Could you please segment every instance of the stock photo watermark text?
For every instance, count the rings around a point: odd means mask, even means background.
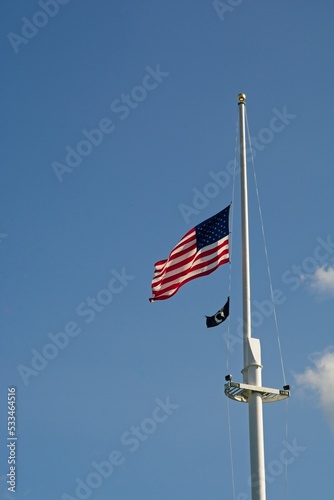
[[[84,328],[79,324],[79,320],[67,322],[62,330],[56,333],[48,332],[48,342],[43,345],[39,350],[34,347],[31,351],[32,357],[28,366],[20,363],[17,367],[18,372],[25,386],[29,384],[30,377],[36,377],[48,366],[50,361],[54,360],[58,356],[60,352],[65,350],[72,339],[80,335]],[[84,322],[88,324],[93,322],[97,314],[101,313],[112,301],[116,295],[122,292],[135,277],[135,276],[127,274],[125,268],[122,268],[121,273],[114,269],[111,272],[112,276],[109,280],[106,287],[99,290],[95,296],[89,296],[78,304],[75,311],[78,318],[84,318]]]
[[[284,472],[286,467],[294,462],[306,448],[305,446],[301,446],[297,444],[296,439],[293,439],[292,444],[285,440],[282,442],[283,446],[277,459],[274,459],[269,462],[266,467],[266,477],[262,480],[269,484],[273,483],[277,477],[281,476]],[[236,498],[236,500],[250,500],[250,496],[246,493],[239,493]],[[248,481],[249,485],[260,486],[260,481],[258,480],[254,481],[254,477],[250,476]]]
[[[293,264],[281,274],[281,282],[288,287],[291,292],[296,291],[304,282],[307,276],[311,275],[320,267],[334,257],[334,242],[330,234],[326,238],[318,237],[316,239],[317,244],[314,249],[313,254],[304,258],[300,264]],[[273,315],[274,311],[274,305],[282,305],[287,299],[287,294],[281,289],[278,288],[273,290],[273,295],[272,300],[267,298],[260,301],[255,299],[252,303],[251,321],[253,329],[259,327],[264,323],[265,319]],[[239,316],[237,320],[236,334],[224,332],[223,337],[231,353],[233,353],[235,344],[243,345],[243,319]]]
[[[160,424],[166,421],[181,405],[170,402],[170,395],[163,400],[158,398],[155,401],[156,405],[149,417],[144,418],[139,425],[133,425],[121,434],[120,441],[123,451],[116,449],[112,450],[107,458],[99,463],[95,461],[91,462],[92,473],[91,471],[84,480],[78,477],[75,479],[76,487],[73,495],[65,493],[61,495],[61,500],[85,500],[89,498],[95,490],[103,484],[103,480],[108,479],[113,473],[116,467],[119,467],[125,463],[126,459],[126,453],[133,453],[156,432]]]
[[[53,161],[51,165],[56,176],[59,182],[63,182],[65,174],[69,174],[81,164],[83,159],[91,155],[94,150],[103,142],[105,136],[113,133],[116,128],[115,120],[104,116],[99,122],[96,127],[90,130],[84,129],[80,132],[83,136],[74,147],[70,145],[65,145],[65,154],[62,161]],[[141,84],[134,86],[128,94],[122,93],[120,98],[114,99],[110,106],[111,111],[118,119],[122,121],[129,117],[132,111],[137,108],[139,104],[145,100],[150,92],[157,88],[170,73],[160,70],[160,65],[158,64],[154,67],[146,66],[146,73],[142,79]]]
[[[205,209],[209,204],[211,199],[215,198],[229,185],[232,178],[240,173],[240,168],[236,168],[235,161],[231,160],[227,162],[225,169],[217,172],[209,171],[210,181],[205,184],[201,190],[196,187],[192,190],[194,195],[191,204],[180,203],[178,207],[183,218],[188,225],[191,217],[199,214],[201,210]],[[255,137],[251,137],[251,142],[253,157],[254,159],[257,153],[262,151],[274,140],[275,134],[280,133],[284,130],[297,115],[287,112],[287,106],[284,106],[282,112],[275,108],[272,109],[273,116],[270,119],[268,126],[261,128]],[[249,156],[251,151],[248,147],[245,154]]]
[[[218,0],[213,0],[212,4],[218,16],[221,21],[224,21],[227,13],[230,13],[234,11],[236,7],[243,3],[244,0],[228,0],[224,1]]]
[[[38,0],[38,6],[42,9],[35,12],[30,19],[25,16],[21,18],[22,23],[21,30],[21,35],[14,32],[8,32],[7,37],[16,55],[19,52],[21,45],[27,45],[31,39],[35,38],[41,28],[43,28],[48,24],[49,20],[57,15],[61,6],[68,4],[70,0]]]

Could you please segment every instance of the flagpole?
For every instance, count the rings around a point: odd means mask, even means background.
[[[245,112],[246,98],[245,94],[238,94],[240,134],[240,158],[241,192],[241,219],[242,241],[242,293],[243,315],[243,330],[244,344],[251,336],[251,318],[250,295],[250,271],[249,248],[249,235],[248,212],[248,200],[247,177],[246,146],[245,121]],[[244,349],[244,364],[246,367],[246,349]]]
[[[234,382],[230,374],[226,375],[225,394],[233,400],[244,403],[248,403],[249,417],[250,463],[251,475],[250,479],[252,500],[266,500],[266,489],[263,424],[263,403],[276,402],[290,397],[289,385],[283,386],[283,390],[266,387],[262,387],[262,377],[261,348],[259,339],[251,337],[251,305],[250,282],[249,238],[248,211],[247,174],[246,149],[245,114],[246,98],[245,94],[238,94],[240,133],[240,159],[241,181],[241,219],[242,241],[242,292],[243,314],[243,344],[244,366],[242,371],[243,377],[243,383]]]
[[[260,340],[251,337],[251,312],[249,244],[248,203],[246,149],[245,118],[246,94],[239,94],[238,96],[240,131],[240,158],[241,180],[241,215],[242,237],[242,290],[243,312],[243,339],[244,367],[242,371],[244,384],[251,385],[260,388],[262,387],[262,370]],[[249,412],[250,457],[251,475],[251,482],[252,500],[265,500],[266,498],[263,420],[262,396],[261,392],[251,390],[248,398]]]

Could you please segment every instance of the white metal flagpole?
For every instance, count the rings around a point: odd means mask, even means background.
[[[240,165],[241,187],[241,219],[242,241],[242,292],[243,314],[243,329],[244,345],[251,336],[251,316],[250,293],[250,272],[249,249],[249,235],[248,212],[248,200],[247,177],[246,146],[245,121],[245,112],[246,98],[245,94],[239,94],[238,98],[239,110],[240,136]],[[246,366],[247,362],[246,353],[246,349],[244,349],[244,365]]]
[[[240,158],[241,180],[241,211],[242,233],[242,287],[243,309],[243,335],[244,367],[242,371],[244,383],[260,387],[262,386],[262,370],[260,341],[251,337],[251,312],[249,246],[248,208],[247,173],[246,150],[245,117],[246,98],[245,94],[239,94],[238,98],[240,125]],[[251,392],[248,399],[249,409],[250,458],[251,470],[251,482],[252,500],[266,500],[265,477],[264,441],[263,430],[263,419],[262,396],[260,392]]]
[[[265,462],[264,453],[263,410],[263,403],[280,401],[290,396],[289,386],[283,386],[284,390],[262,387],[262,377],[261,348],[259,339],[251,337],[251,312],[250,279],[249,238],[248,215],[247,171],[246,152],[245,116],[246,94],[239,94],[238,99],[240,123],[240,158],[241,180],[241,218],[242,240],[242,289],[243,311],[243,350],[244,356],[243,383],[234,382],[231,375],[226,375],[225,393],[228,397],[239,402],[248,403],[249,409],[250,460],[251,472],[251,484],[252,500],[266,500]]]

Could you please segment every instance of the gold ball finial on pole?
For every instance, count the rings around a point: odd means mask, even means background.
[[[246,100],[246,95],[242,93],[239,93],[238,95],[238,99],[239,103],[247,101]]]

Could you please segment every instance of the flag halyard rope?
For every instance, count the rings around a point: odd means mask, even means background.
[[[237,141],[238,135],[239,115],[237,114],[236,132],[235,147],[234,164],[233,168],[232,193],[232,198],[230,213],[230,228],[229,251],[230,260],[229,265],[229,283],[228,288],[229,292],[229,297],[231,297],[232,287],[232,246],[234,217],[234,211],[235,189],[236,166],[237,148],[238,146]],[[229,367],[230,339],[230,320],[228,321],[227,344],[227,354],[226,369],[226,373],[228,373]]]
[[[284,365],[281,346],[280,335],[275,304],[274,297],[273,289],[271,272],[270,268],[268,252],[266,240],[264,225],[260,200],[259,190],[255,168],[254,159],[249,129],[247,115],[246,111],[246,122],[248,141],[250,149],[254,180],[259,212],[261,226],[261,230],[264,244],[264,249],[266,261],[269,282],[271,301],[272,303],[274,320],[277,338],[278,347],[280,358],[281,368],[284,385],[286,385],[286,381]]]
[[[229,297],[231,297],[232,285],[232,240],[233,232],[234,210],[235,188],[236,164],[238,141],[239,114],[237,112],[236,134],[235,147],[234,164],[232,186],[232,200],[230,214],[230,230],[229,253],[230,257],[229,270]],[[230,399],[226,397],[229,440],[230,460],[231,474],[232,492],[232,496],[233,500],[236,500],[235,484],[234,465],[233,452],[232,433],[231,429],[230,406]],[[230,318],[228,318],[227,335],[227,347],[226,370],[227,374],[229,370],[230,338],[230,329],[231,325]]]
[[[281,346],[280,335],[275,304],[273,290],[272,279],[265,233],[259,191],[255,167],[254,159],[247,116],[247,110],[245,114],[246,119],[246,123],[248,142],[249,143],[254,180],[260,219],[262,236],[263,238],[265,255],[270,289],[271,300],[273,309],[273,313],[278,345],[283,381],[284,385],[286,385],[286,379],[283,359]],[[285,460],[284,475],[284,498],[287,500],[288,496],[287,486],[288,482],[288,464]],[[287,398],[285,409],[285,442],[288,442],[288,400]]]

